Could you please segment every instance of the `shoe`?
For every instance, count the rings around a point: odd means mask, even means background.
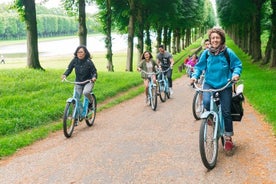
[[[232,141],[232,138],[230,137],[225,137],[224,140],[225,138],[224,149],[226,153],[226,155],[230,156],[234,154],[233,153],[235,147]]]
[[[78,126],[78,121],[76,120],[75,119],[74,126]]]
[[[208,119],[207,123],[209,126],[213,126],[213,122],[212,121]]]
[[[170,94],[171,96],[173,93],[173,92],[172,88],[169,88]]]
[[[85,116],[81,116],[79,119],[80,123],[84,118],[85,120]]]

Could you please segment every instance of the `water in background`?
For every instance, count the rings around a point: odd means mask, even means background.
[[[76,38],[72,38],[68,39],[52,41],[46,41],[40,42],[38,43],[39,55],[42,56],[55,56],[73,54],[75,50],[79,44],[79,40],[77,36]],[[103,35],[95,35],[91,36],[88,36],[87,41],[87,47],[88,49],[92,54],[96,52],[106,52],[105,44]],[[126,51],[127,47],[127,35],[121,35],[115,34],[113,35],[112,36],[112,51],[115,52],[122,51]],[[5,46],[0,46],[0,54],[12,54],[14,53],[19,54],[23,54],[27,52],[27,48],[26,43],[22,43],[24,44],[17,44]],[[134,42],[138,42],[136,40],[136,38]]]

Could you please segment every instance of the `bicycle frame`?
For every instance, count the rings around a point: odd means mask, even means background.
[[[85,95],[83,101],[83,102],[79,104],[79,102],[77,101],[75,88],[74,87],[73,97],[68,98],[66,101],[68,103],[73,103],[75,104],[75,108],[74,111],[73,116],[75,119],[79,119],[82,114],[83,118],[86,114],[89,102],[88,98]],[[62,80],[72,84],[85,84],[90,82],[92,81],[88,80],[81,82],[73,82],[69,81],[66,79]],[[81,106],[79,105],[82,105],[83,109],[82,108],[82,112],[80,112]],[[93,91],[90,93],[93,94]]]
[[[155,75],[159,73],[151,72],[147,72],[143,70],[140,71],[146,74],[151,76],[148,76],[147,78],[149,82],[148,89],[148,95],[150,102],[150,103],[152,110],[154,110],[155,111],[157,107],[157,95],[156,91],[157,93],[156,88],[157,88],[153,81],[153,75]],[[153,92],[153,89],[155,94],[151,93]]]
[[[215,99],[213,94],[223,90],[230,85],[230,84],[234,82],[230,80],[225,86],[219,89],[202,89],[200,88],[195,84],[196,89],[201,92],[207,92],[211,93],[210,100],[210,110],[208,111],[203,112],[200,117],[201,119],[205,119],[211,114],[213,115],[216,123],[215,124],[215,130],[213,139],[217,139],[219,137],[223,136],[224,132],[224,120],[222,114],[221,105],[216,103],[219,99]]]
[[[167,75],[166,77],[164,73],[169,72],[167,71],[171,68],[169,68],[167,69],[164,71],[163,71],[160,69],[158,73],[158,83],[160,83],[164,82],[165,92],[168,93],[169,93],[169,88]]]
[[[203,112],[200,117],[203,120],[200,127],[199,136],[199,146],[201,158],[203,163],[205,167],[209,169],[213,169],[215,166],[217,161],[218,151],[218,141],[221,136],[222,143],[224,146],[224,120],[222,115],[221,104],[219,103],[219,99],[218,92],[223,90],[230,85],[233,81],[230,80],[225,86],[219,89],[200,89],[195,82],[194,85],[195,87],[198,91],[211,93],[210,98],[210,110],[208,111]]]

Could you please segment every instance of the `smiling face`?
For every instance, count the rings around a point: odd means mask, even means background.
[[[86,54],[83,48],[81,48],[77,51],[77,55],[78,59],[83,60],[84,59]]]
[[[210,38],[211,42],[211,46],[214,48],[217,48],[221,45],[222,41],[221,36],[217,33],[213,32],[212,34],[211,32]]]

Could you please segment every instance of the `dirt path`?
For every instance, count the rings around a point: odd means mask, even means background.
[[[0,184],[33,183],[83,183],[87,184],[96,183],[111,183],[120,184],[131,183],[135,184],[148,183],[154,184],[185,183],[276,183],[276,139],[272,134],[271,127],[264,123],[258,114],[246,103],[245,116],[242,122],[234,122],[235,135],[234,139],[237,149],[234,156],[227,157],[220,146],[217,165],[213,170],[208,172],[201,162],[198,146],[198,132],[200,121],[194,121],[191,111],[191,105],[193,90],[187,86],[188,79],[184,76],[174,82],[174,96],[165,103],[159,103],[155,113],[144,102],[144,94],[120,104],[115,107],[103,111],[97,114],[95,125],[91,128],[87,127],[84,122],[76,128],[72,138],[66,139],[60,131],[43,140],[21,150],[12,157],[0,161]]]

